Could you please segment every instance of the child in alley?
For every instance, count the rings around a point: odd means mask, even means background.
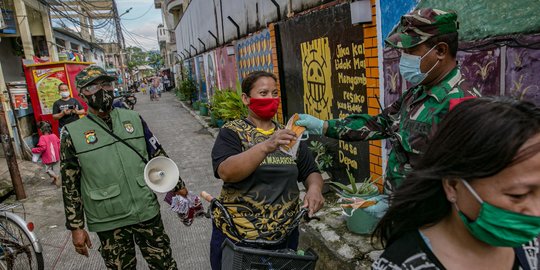
[[[42,163],[45,165],[45,169],[46,173],[50,176],[52,180],[51,184],[55,184],[59,188],[61,184],[59,170],[59,163],[60,157],[59,153],[60,149],[60,141],[58,137],[53,133],[52,134],[51,125],[47,122],[43,121],[39,123],[39,127],[42,134],[36,147],[32,149],[32,153],[41,154]]]

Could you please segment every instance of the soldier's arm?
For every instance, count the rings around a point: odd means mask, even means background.
[[[401,97],[388,107],[383,110],[380,114],[373,116],[366,114],[353,114],[343,119],[335,119],[326,121],[326,126],[325,135],[332,138],[350,141],[373,140],[390,138],[391,134],[390,130],[395,129],[395,125],[399,125],[399,115],[403,97]]]
[[[169,157],[168,156],[163,148],[157,139],[150,130],[147,125],[145,121],[144,121],[141,116],[142,127],[143,126],[146,143],[147,147],[147,151],[150,159],[159,156]],[[185,188],[185,184],[181,177],[179,175],[179,179],[177,184],[173,190],[174,191],[176,191],[181,190]]]
[[[84,229],[84,217],[81,193],[81,188],[80,181],[81,173],[78,159],[75,154],[76,152],[70,135],[66,128],[63,128],[61,138],[61,164],[62,186],[63,197],[66,220],[66,228],[70,230],[80,229]]]

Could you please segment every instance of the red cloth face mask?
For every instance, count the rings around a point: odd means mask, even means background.
[[[262,119],[267,120],[271,119],[277,112],[280,100],[280,98],[250,98],[250,104],[248,105],[249,109],[259,117]]]

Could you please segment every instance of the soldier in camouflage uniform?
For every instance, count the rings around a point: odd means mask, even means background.
[[[63,196],[67,229],[71,230],[73,243],[78,253],[87,256],[92,244],[85,229],[85,219],[89,231],[96,232],[100,240],[100,252],[108,269],[136,269],[135,242],[139,247],[150,269],[177,269],[176,263],[172,257],[169,238],[165,232],[159,210],[159,204],[155,195],[145,183],[143,172],[146,159],[166,154],[159,143],[138,113],[128,110],[112,109],[113,87],[111,83],[115,78],[107,75],[102,68],[91,66],[81,71],[75,78],[81,96],[89,106],[89,115],[67,125],[61,131],[61,169],[63,184]],[[180,178],[174,190],[181,195],[188,194],[183,182]],[[107,130],[114,134],[131,145],[132,149],[110,135]]]
[[[400,62],[400,73],[412,86],[396,101],[376,116],[365,114],[355,114],[342,119],[323,121],[307,114],[302,114],[296,124],[306,126],[310,134],[323,134],[328,137],[349,141],[389,139],[393,147],[389,154],[385,175],[385,190],[388,194],[401,184],[406,174],[410,172],[428,143],[428,136],[453,104],[470,97],[479,96],[479,92],[467,85],[456,63],[456,56],[458,45],[458,30],[457,14],[453,12],[428,8],[416,10],[401,17],[400,25],[386,39],[387,44],[402,51]]]

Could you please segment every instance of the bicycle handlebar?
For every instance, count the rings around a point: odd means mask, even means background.
[[[288,227],[285,234],[279,239],[275,240],[260,239],[273,234],[275,232],[270,232],[259,235],[258,239],[250,240],[252,239],[245,239],[241,236],[232,219],[232,218],[224,205],[210,194],[204,191],[199,194],[203,199],[210,203],[208,210],[209,214],[212,208],[216,207],[220,209],[223,214],[222,218],[227,224],[231,228],[231,232],[240,242],[248,244],[261,245],[267,246],[280,244],[284,241],[286,236],[290,235],[290,234],[300,223],[303,218],[306,222],[310,222],[312,220],[321,220],[317,217],[308,217],[309,209],[305,208],[301,208]],[[210,218],[211,214],[207,215],[207,217]]]

